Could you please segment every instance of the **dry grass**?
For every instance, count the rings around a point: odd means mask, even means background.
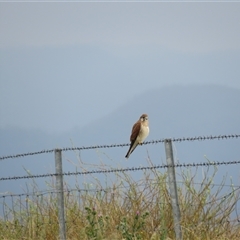
[[[175,239],[173,224],[171,202],[168,190],[166,173],[161,173],[154,169],[152,170],[144,171],[141,180],[134,180],[130,172],[115,173],[114,177],[105,176],[110,187],[103,186],[102,182],[93,176],[89,176],[91,179],[91,185],[85,185],[85,189],[78,187],[73,191],[65,191],[65,203],[66,219],[67,239],[103,239],[107,240],[122,239],[130,240],[137,239],[165,240]],[[181,212],[181,223],[183,234],[183,239],[206,240],[224,240],[228,239],[235,240],[240,239],[240,226],[238,221],[233,219],[232,214],[236,206],[236,202],[239,198],[239,192],[230,187],[228,195],[224,196],[221,186],[214,190],[212,188],[212,182],[214,178],[214,173],[209,179],[207,173],[199,185],[194,182],[196,171],[193,175],[189,170],[183,170],[178,176],[178,190]],[[15,203],[14,211],[11,207],[5,212],[11,220],[9,221],[0,220],[0,239],[47,239],[49,240],[58,239],[58,218],[56,197],[53,193],[46,195],[36,195],[31,198],[27,199],[28,209],[26,209],[26,205],[19,201]],[[66,189],[71,189],[66,185]],[[21,204],[21,212],[19,209]]]

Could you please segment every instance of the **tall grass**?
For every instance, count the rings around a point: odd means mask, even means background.
[[[166,173],[154,169],[142,171],[142,177],[136,181],[131,172],[117,172],[111,178],[106,174],[105,183],[94,176],[88,176],[83,188],[76,184],[75,190],[65,182],[65,206],[67,239],[103,239],[107,240],[120,239],[132,240],[139,239],[149,239],[154,240],[175,239],[171,202],[168,189]],[[218,188],[213,189],[213,181],[217,169],[215,168],[211,177],[206,172],[199,185],[195,182],[197,170],[193,172],[188,169],[182,169],[178,175],[178,191],[181,214],[181,223],[183,235],[183,239],[208,240],[240,239],[240,224],[233,214],[236,209],[236,203],[239,199],[239,191],[232,187],[223,193],[224,180]],[[57,201],[55,193],[43,194],[38,193],[37,185],[33,183],[35,195],[19,199],[9,206],[5,205],[5,218],[0,220],[0,239],[58,239],[58,218]],[[51,178],[51,186],[54,190],[54,182]],[[82,170],[86,170],[83,163]],[[209,172],[209,168],[204,170]]]

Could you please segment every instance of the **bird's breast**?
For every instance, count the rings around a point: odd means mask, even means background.
[[[148,135],[149,133],[149,127],[147,126],[142,126],[142,127],[139,133],[138,140],[141,144]]]

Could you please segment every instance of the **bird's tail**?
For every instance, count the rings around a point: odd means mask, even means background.
[[[130,147],[125,157],[126,158],[128,159],[131,153],[130,151],[131,149],[131,147]]]
[[[130,155],[135,149],[137,147],[138,143],[135,143],[134,145],[134,140],[131,144],[129,149],[125,157],[126,158],[128,159]]]

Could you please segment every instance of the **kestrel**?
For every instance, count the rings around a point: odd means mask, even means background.
[[[130,155],[135,149],[138,145],[138,144],[142,144],[145,138],[148,136],[149,132],[148,119],[148,115],[146,114],[142,114],[139,120],[133,125],[132,132],[130,137],[130,141],[131,141],[130,147],[125,157],[125,158],[129,158]]]

